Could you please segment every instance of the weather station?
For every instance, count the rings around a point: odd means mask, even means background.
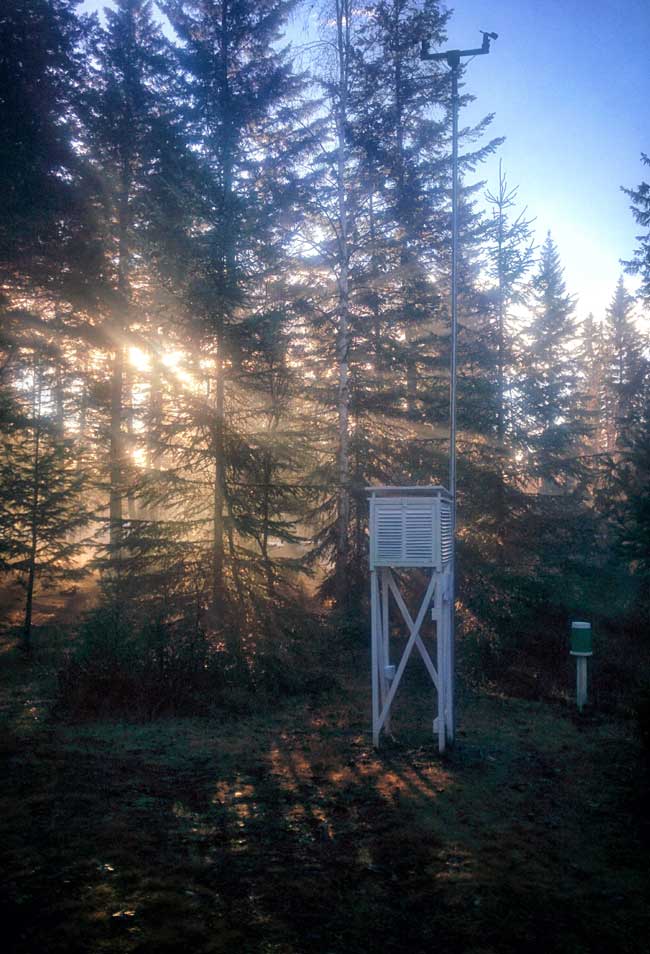
[[[480,48],[431,53],[427,39],[422,40],[420,57],[424,61],[446,61],[451,76],[452,150],[451,158],[452,216],[450,319],[449,487],[369,487],[370,501],[369,535],[371,590],[371,664],[373,745],[378,748],[381,731],[389,729],[391,708],[411,653],[416,646],[437,691],[437,714],[432,723],[441,754],[454,741],[455,727],[454,689],[455,677],[456,481],[456,432],[457,382],[459,203],[458,137],[459,92],[458,83],[462,60],[490,53],[491,41],[498,39],[497,33],[482,31],[482,44]],[[399,568],[418,568],[430,571],[430,577],[414,621],[401,593],[395,571]],[[390,662],[391,620],[390,616],[391,597],[410,635],[397,666]],[[436,626],[436,666],[422,638],[421,630],[429,607]]]

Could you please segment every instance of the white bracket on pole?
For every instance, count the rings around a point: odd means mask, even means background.
[[[372,701],[373,744],[378,747],[381,730],[389,730],[391,708],[413,649],[416,648],[437,691],[437,714],[432,724],[441,753],[453,739],[453,655],[451,647],[452,573],[451,502],[449,493],[443,487],[370,487],[370,524]],[[430,575],[417,614],[413,619],[400,590],[393,568],[428,568]],[[397,665],[391,662],[390,645],[391,630],[396,624],[406,628],[408,639]],[[429,609],[436,628],[435,665],[420,633]],[[398,610],[391,622],[391,605]]]

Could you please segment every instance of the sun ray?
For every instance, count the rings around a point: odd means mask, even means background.
[[[136,346],[129,346],[129,362],[133,368],[141,372],[146,372],[150,370],[151,364],[151,360],[149,354],[142,349]]]

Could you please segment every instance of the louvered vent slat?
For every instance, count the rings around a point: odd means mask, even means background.
[[[441,505],[440,515],[441,531],[441,558],[443,565],[449,564],[452,554],[451,510],[449,503],[443,502]]]
[[[376,516],[376,561],[384,565],[401,561],[403,553],[403,511],[401,507],[389,506],[382,506],[377,509]]]
[[[405,556],[407,561],[418,565],[434,563],[433,545],[434,541],[433,508],[429,507],[411,507],[405,510]]]

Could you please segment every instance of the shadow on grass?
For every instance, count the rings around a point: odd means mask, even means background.
[[[644,901],[642,859],[634,854],[634,840],[620,841],[620,828],[607,829],[614,802],[604,799],[581,816],[572,803],[576,790],[560,745],[551,753],[541,752],[525,733],[533,709],[484,703],[472,743],[461,740],[451,759],[440,761],[432,741],[411,731],[409,747],[388,741],[379,754],[372,750],[358,711],[336,698],[327,711],[296,704],[273,718],[232,721],[177,720],[141,726],[116,723],[5,734],[5,755],[9,768],[1,784],[2,866],[9,875],[3,894],[4,950],[16,954],[96,952],[266,952],[270,954],[341,954],[354,951],[465,952],[638,952],[647,927],[647,888]],[[523,735],[495,747],[495,725],[505,714],[521,719]],[[590,750],[583,750],[573,774],[590,771]],[[608,853],[616,843],[621,855],[607,871]],[[596,799],[600,780],[595,777],[586,797]]]

